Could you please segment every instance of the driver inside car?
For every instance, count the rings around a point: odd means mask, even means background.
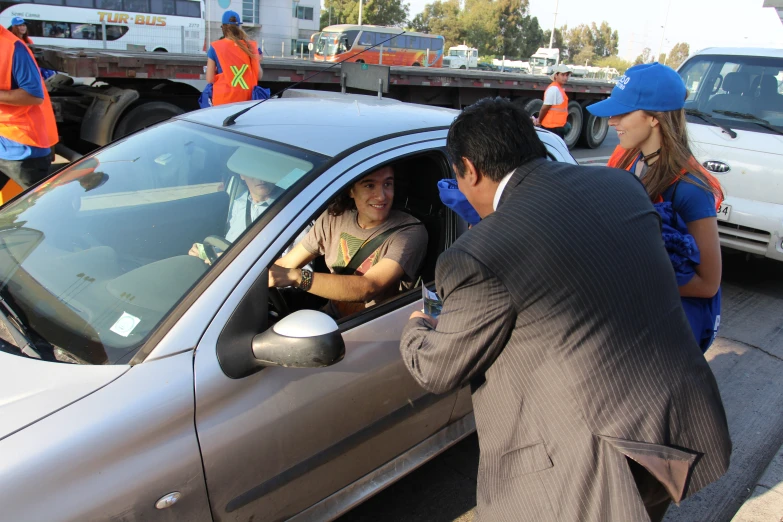
[[[394,194],[394,172],[391,166],[385,166],[364,176],[336,198],[318,219],[302,241],[269,268],[269,288],[295,287],[328,300],[324,311],[335,318],[345,317],[412,287],[416,280],[427,249],[428,236],[424,225],[411,215],[392,209]],[[324,256],[329,273],[314,273],[305,266],[320,255]]]
[[[236,197],[232,203],[225,240],[229,243],[233,243],[284,191],[274,183],[278,182],[284,177],[270,172],[263,172],[253,156],[253,150],[248,148],[240,148],[232,156],[227,163],[227,167],[241,178],[248,189]],[[199,257],[210,265],[210,261],[207,251],[210,246],[195,242],[187,254],[195,257]],[[213,255],[218,256],[223,252],[217,251]]]

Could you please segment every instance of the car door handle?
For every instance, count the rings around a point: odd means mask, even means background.
[[[727,164],[719,161],[711,160],[703,162],[703,166],[709,171],[717,173],[725,173],[730,171],[730,166]]]

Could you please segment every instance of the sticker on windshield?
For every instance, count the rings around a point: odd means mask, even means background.
[[[110,329],[113,332],[124,337],[128,337],[135,328],[140,323],[140,319],[123,311],[122,316],[118,319]]]

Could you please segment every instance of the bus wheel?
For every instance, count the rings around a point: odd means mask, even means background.
[[[420,67],[421,65],[420,63],[416,62],[417,63],[413,63],[412,66],[416,67]]]
[[[459,69],[464,69],[462,70],[466,69],[466,66],[462,65],[464,66],[460,66]]]
[[[142,103],[132,108],[122,116],[115,129],[114,134],[114,140],[118,139],[145,128],[185,112],[182,108],[167,102],[156,101],[152,102]]]
[[[163,48],[158,48],[154,49],[154,52],[165,52],[163,53],[167,52],[167,50]]]
[[[355,62],[358,63],[364,64],[365,62],[366,61],[360,59]]]
[[[568,104],[568,122],[571,123],[571,128],[565,136],[564,140],[569,149],[572,149],[576,144],[581,134],[583,125],[583,118],[582,107],[577,101],[570,101]]]
[[[605,139],[608,132],[608,118],[600,118],[589,113],[585,108],[590,105],[595,101],[583,101],[581,104],[583,109],[584,123],[579,143],[591,149],[598,148]]]

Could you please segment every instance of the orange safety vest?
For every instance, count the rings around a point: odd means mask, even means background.
[[[258,84],[259,64],[255,57],[251,58],[233,41],[226,38],[215,42],[212,45],[217,55],[222,71],[216,77],[213,87],[213,93],[212,102],[214,106],[224,104],[243,101],[248,101],[252,99],[252,90]],[[257,45],[255,41],[249,41],[251,53],[257,55]]]
[[[699,171],[707,180],[712,189],[718,194],[722,192],[720,185],[716,178],[699,166],[693,157],[693,167]],[[610,167],[618,168],[621,161],[627,151],[618,144],[607,162],[607,166]],[[687,174],[687,170],[683,169],[678,177],[677,177],[671,182],[674,184]],[[716,209],[719,208],[723,200],[721,197],[716,196]],[[630,172],[635,162],[631,162],[625,170]],[[655,203],[659,203],[663,201],[662,197],[660,195]]]
[[[568,98],[564,89],[559,83],[553,81],[548,88],[554,86],[561,92],[563,98],[563,102],[557,105],[551,106],[544,118],[540,123],[542,127],[549,128],[558,128],[563,127],[567,124],[568,110]]]
[[[43,88],[44,100],[42,104],[33,106],[14,106],[0,103],[0,136],[20,144],[41,148],[50,148],[58,142],[58,134],[54,114],[45,84]],[[12,84],[12,63],[15,43],[20,40],[12,33],[0,25],[0,90],[10,91]],[[35,62],[35,57],[26,45],[24,48]]]

